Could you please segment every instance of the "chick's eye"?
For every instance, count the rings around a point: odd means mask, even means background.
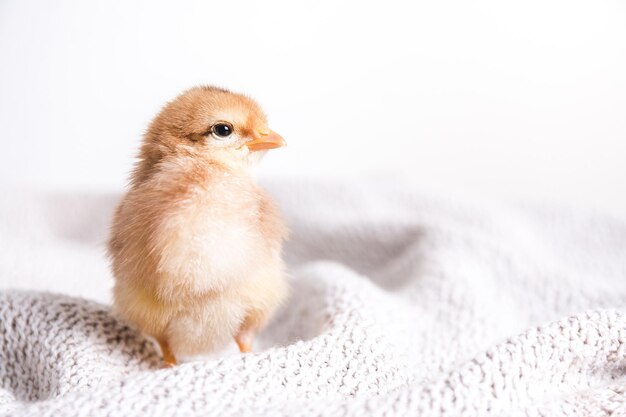
[[[212,130],[211,128],[213,134],[219,137],[223,138],[227,137],[233,133],[233,129],[232,126],[226,123],[218,123],[214,125],[213,124]]]

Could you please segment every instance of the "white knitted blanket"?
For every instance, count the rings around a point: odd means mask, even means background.
[[[0,287],[19,289],[0,292],[0,415],[18,416],[291,416],[419,416],[560,415],[583,416],[626,415],[626,221],[605,216],[568,210],[494,204],[480,206],[425,196],[405,186],[377,183],[341,184],[290,182],[268,186],[281,205],[293,232],[285,250],[290,269],[293,295],[258,341],[255,353],[241,356],[234,349],[221,355],[163,370],[154,346],[111,316],[107,305],[111,281],[102,246],[116,195],[24,194],[3,195],[0,205]]]

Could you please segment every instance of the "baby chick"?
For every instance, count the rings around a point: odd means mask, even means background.
[[[268,128],[266,116],[251,98],[214,87],[197,87],[187,91],[166,105],[153,121],[144,137],[138,162],[131,176],[130,188],[115,212],[108,249],[114,277],[114,309],[120,316],[157,340],[167,366],[176,365],[176,357],[204,354],[223,347],[234,337],[242,353],[250,351],[254,337],[288,294],[281,251],[287,231],[276,206],[267,194],[254,183],[250,168],[264,151],[286,145],[283,138]]]

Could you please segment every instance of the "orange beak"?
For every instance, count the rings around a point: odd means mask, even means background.
[[[272,149],[278,148],[286,145],[286,143],[282,137],[273,131],[268,129],[269,130],[262,130],[254,132],[254,139],[246,143],[246,145],[250,151],[256,151]]]

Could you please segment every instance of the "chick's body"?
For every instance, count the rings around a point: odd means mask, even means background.
[[[233,336],[242,351],[249,351],[253,338],[287,294],[281,250],[286,230],[275,204],[254,182],[250,174],[250,166],[258,151],[283,145],[282,138],[267,129],[265,117],[254,102],[246,97],[211,87],[191,89],[166,106],[152,124],[145,137],[138,164],[132,176],[131,188],[123,199],[114,216],[109,251],[116,280],[114,288],[114,306],[119,315],[159,341],[167,364],[175,364],[175,357],[208,353],[224,346]]]

